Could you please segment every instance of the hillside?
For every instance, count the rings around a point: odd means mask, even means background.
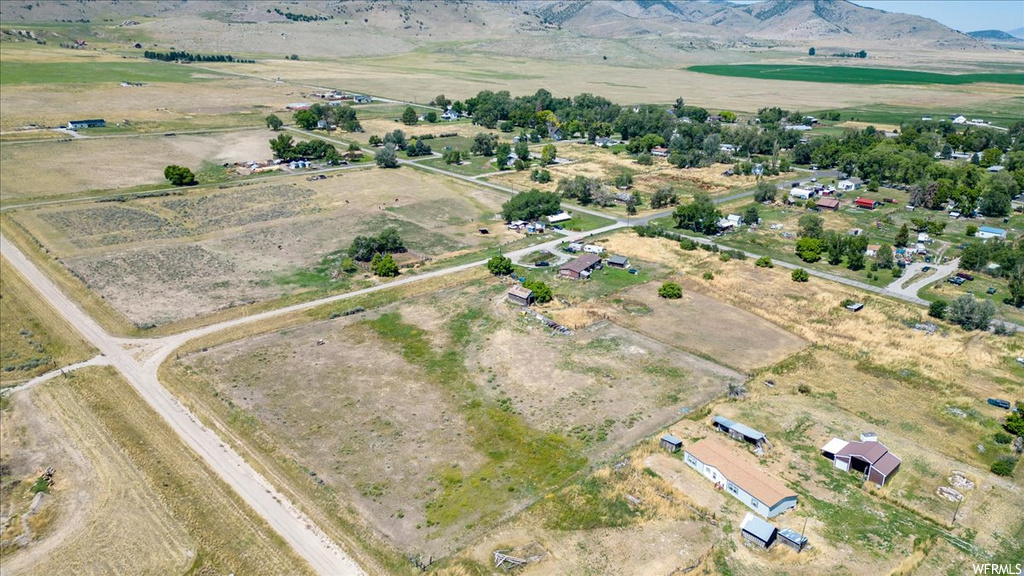
[[[984,41],[997,42],[1022,42],[1024,40],[1006,32],[999,30],[980,30],[966,33],[973,38]]]
[[[251,47],[251,52],[295,52],[319,55],[401,53],[420,46],[454,41],[476,43],[470,47],[484,51],[539,55],[548,48],[560,53],[579,54],[594,48],[585,42],[627,42],[649,53],[660,45],[710,47],[784,45],[823,45],[858,49],[875,47],[982,48],[987,44],[926,18],[861,7],[844,0],[771,0],[748,5],[735,5],[723,1],[641,0],[614,2],[579,0],[517,0],[486,2],[448,0],[407,2],[354,0],[325,2],[303,1],[278,4],[243,0],[171,2],[144,1],[128,3],[101,0],[90,2],[1,3],[0,14],[5,24],[57,22],[107,22],[114,25],[128,18],[143,20],[141,30],[157,39],[196,49],[225,49],[223,45],[246,28],[260,36],[258,44]],[[337,38],[339,42],[323,42],[324,36]],[[315,35],[317,42],[305,42],[305,37]]]

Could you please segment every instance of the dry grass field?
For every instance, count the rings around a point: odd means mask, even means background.
[[[500,227],[490,226],[495,232],[484,237],[477,230],[481,222],[490,223],[506,197],[494,191],[408,169],[385,171],[369,169],[337,173],[324,180],[309,182],[297,177],[220,189],[198,189],[181,196],[137,199],[125,202],[95,202],[17,211],[11,215],[76,276],[137,325],[162,324],[236,305],[279,296],[308,288],[344,287],[348,281],[373,282],[369,277],[330,279],[331,271],[314,283],[302,275],[332,252],[345,249],[356,234],[375,234],[387,226],[397,227],[411,252],[406,259],[441,257],[497,245],[521,237]]]
[[[610,322],[598,322],[570,337],[548,335],[549,330],[505,302],[503,285],[493,280],[442,290],[359,315],[285,329],[215,346],[171,364],[167,377],[207,407],[210,417],[231,427],[236,440],[268,453],[277,478],[295,477],[290,489],[310,493],[316,507],[335,524],[372,527],[371,549],[382,541],[403,554],[449,556],[486,528],[544,494],[546,474],[558,477],[579,467],[582,458],[597,461],[611,456],[677,419],[681,407],[701,405],[744,377],[736,372]],[[497,410],[489,418],[511,418],[508,428],[524,435],[541,434],[567,446],[559,461],[532,462],[520,443],[511,454],[497,456],[490,444],[502,445],[501,435],[478,420],[480,410]],[[722,323],[739,331],[731,317]],[[294,382],[317,382],[315,389]],[[355,509],[343,512],[342,501]]]
[[[715,164],[706,168],[680,169],[671,166],[664,158],[654,158],[653,166],[641,166],[627,153],[615,154],[611,151],[590,145],[573,143],[557,143],[558,156],[573,161],[569,164],[553,165],[545,167],[551,174],[552,182],[544,184],[531,181],[530,171],[507,171],[488,176],[489,180],[520,190],[534,188],[546,191],[555,191],[560,179],[578,176],[601,179],[608,186],[614,190],[613,178],[624,170],[633,176],[633,185],[629,192],[639,192],[643,203],[638,207],[640,215],[651,212],[648,197],[663,186],[670,186],[676,189],[683,201],[697,192],[704,192],[714,196],[722,196],[739,188],[752,186],[757,182],[753,176],[737,176],[729,177],[722,175],[731,165]],[[541,148],[534,148],[530,154],[539,156]],[[620,205],[618,211],[625,215],[625,209]]]
[[[27,549],[5,551],[4,574],[51,574],[58,571],[88,574],[197,573],[303,574],[302,564],[280,540],[238,500],[236,495],[199,461],[110,368],[90,368],[75,372],[72,377],[14,396],[0,419],[4,473],[4,513],[23,512],[31,498],[27,489],[42,469],[52,465],[57,471],[50,496],[38,514],[29,521],[36,539]],[[20,528],[17,516],[11,525]]]
[[[79,139],[42,143],[8,144],[0,148],[0,159],[4,164],[4,178],[0,188],[0,198],[7,201],[96,190],[124,188],[148,184],[165,184],[163,169],[170,164],[183,165],[198,173],[206,163],[217,164],[249,161],[265,161],[271,157],[268,141],[276,135],[265,129],[169,137],[161,136],[129,136],[121,138]],[[45,168],[41,169],[40,162],[45,159]]]
[[[44,302],[40,301],[22,276],[10,266],[6,259],[0,259],[0,340],[3,344],[0,354],[0,385],[4,386],[17,383],[66,365],[86,360],[94,353],[93,348],[88,344]]]

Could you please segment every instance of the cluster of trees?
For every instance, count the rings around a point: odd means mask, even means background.
[[[282,11],[278,8],[274,8],[273,11],[279,15],[283,16],[291,21],[302,22],[308,22],[325,21],[333,19],[333,15],[324,16],[320,15],[308,15]],[[269,14],[270,9],[266,10]]]
[[[406,252],[406,248],[396,228],[386,228],[378,236],[356,236],[348,250],[349,257],[361,262],[371,262],[375,255],[383,255]]]
[[[561,199],[558,194],[531,189],[532,190],[514,195],[502,205],[502,215],[505,220],[510,222],[516,220],[532,220],[561,212]]]
[[[969,294],[965,294],[950,303],[943,300],[937,300],[929,305],[929,315],[936,318],[943,319],[960,326],[967,331],[988,329],[996,312],[994,304],[989,300],[980,300]]]
[[[679,198],[678,194],[672,186],[662,186],[657,189],[650,199],[650,207],[653,209],[657,209],[677,205]]]
[[[497,276],[511,275],[514,270],[512,260],[506,257],[498,255],[488,260],[487,267],[490,273]]]
[[[409,145],[405,149],[407,156],[412,157],[432,155],[432,150],[430,146],[425,143],[422,139],[416,139]]]
[[[197,184],[195,176],[189,168],[176,165],[168,165],[164,171],[165,178],[172,184],[176,186],[191,186]]]
[[[599,178],[592,178],[579,175],[572,178],[562,178],[559,182],[556,189],[563,197],[573,199],[583,205],[595,203],[601,206],[608,206],[613,204],[615,200],[615,194],[604,186]]]
[[[481,133],[475,134],[473,143],[471,147],[471,152],[476,155],[489,157],[494,156],[498,145],[498,135],[487,133]]]
[[[292,136],[286,133],[281,133],[269,141],[270,147],[275,157],[287,161],[303,159],[304,160],[323,160],[330,164],[340,162],[341,157],[336,148],[333,144],[320,140],[303,141],[296,144]]]
[[[553,299],[553,291],[547,284],[542,281],[534,279],[529,279],[523,282],[523,286],[533,292],[534,301],[541,304],[549,302]]]
[[[320,103],[314,103],[309,109],[296,111],[293,116],[296,124],[306,130],[312,130],[317,128],[318,122],[322,121],[326,122],[328,126],[335,125],[345,131],[352,132],[362,132],[363,129],[357,118],[355,109],[350,106],[332,106]]]
[[[194,54],[182,51],[161,52],[149,51],[144,52],[144,58],[162,61],[199,62],[222,62],[245,63],[255,63],[255,60],[237,59],[230,55],[210,55]]]
[[[381,168],[397,168],[399,165],[397,154],[396,147],[393,143],[387,143],[375,154],[375,161],[376,165]]]
[[[861,50],[857,52],[844,52],[836,53],[832,54],[833,57],[852,58],[859,58],[863,59],[867,57],[867,53],[865,50]]]
[[[718,223],[722,217],[722,213],[715,205],[711,198],[707,193],[700,192],[695,194],[692,202],[678,206],[672,216],[677,228],[681,228],[704,234],[712,235],[718,232]]]
[[[810,263],[819,261],[822,257],[826,257],[828,263],[834,266],[841,264],[845,258],[849,270],[860,270],[866,267],[868,240],[866,236],[851,236],[832,230],[824,230],[824,220],[815,214],[804,214],[798,221],[799,230],[798,234],[799,238],[795,247],[796,255],[802,260]],[[893,269],[895,264],[891,244],[882,244],[876,254],[872,269]]]
[[[399,275],[399,268],[393,257],[390,253],[385,254],[375,253],[372,258],[370,264],[371,271],[377,276],[386,277],[393,277]]]
[[[418,115],[415,110],[415,109],[410,106],[402,112],[401,119],[404,125],[414,125],[418,123]]]

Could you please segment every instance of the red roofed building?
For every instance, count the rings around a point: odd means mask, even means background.
[[[885,445],[873,440],[854,442],[848,442],[835,438],[822,448],[822,455],[834,461],[835,467],[845,471],[854,471],[865,475],[866,479],[880,487],[884,486],[887,480],[899,470],[901,460],[889,451]]]
[[[879,203],[871,199],[861,198],[858,197],[854,202],[855,206],[868,209],[874,209]]]

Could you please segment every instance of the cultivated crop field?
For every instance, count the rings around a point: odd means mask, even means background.
[[[368,277],[333,276],[337,266],[312,279],[305,274],[330,254],[346,248],[357,234],[376,234],[387,226],[397,227],[410,252],[406,259],[439,258],[487,248],[521,237],[492,221],[506,197],[491,190],[408,169],[390,170],[356,170],[336,173],[323,180],[308,182],[300,177],[277,179],[272,183],[255,183],[222,189],[195,189],[182,196],[144,198],[121,202],[95,202],[18,211],[12,215],[83,282],[104,297],[108,303],[138,325],[161,324],[208,313],[229,306],[285,295],[309,288],[342,289],[351,281],[374,282]],[[477,229],[483,223],[494,232],[482,236]]]
[[[7,144],[0,149],[0,159],[4,164],[4,178],[0,188],[0,197],[3,201],[20,200],[28,198],[64,195],[91,190],[106,190],[152,184],[167,184],[162,171],[169,164],[183,165],[199,173],[207,163],[220,168],[220,164],[250,161],[265,161],[272,156],[267,142],[276,135],[269,130],[257,129],[244,131],[174,136],[136,136],[100,139],[73,139],[56,142]]]
[[[336,507],[350,501],[364,520],[402,553],[447,555],[510,512],[518,510],[576,471],[587,460],[600,460],[642,439],[676,418],[681,407],[701,404],[744,377],[738,373],[609,322],[596,323],[571,337],[550,335],[550,329],[505,302],[506,286],[493,279],[437,292],[372,312],[313,324],[230,343],[184,358],[170,370],[223,420],[245,424],[244,432],[290,467],[316,473],[312,486],[329,515],[345,517]],[[313,388],[297,383],[317,382]]]
[[[904,84],[917,85],[924,84],[959,85],[979,83],[1013,84],[1018,85],[1024,84],[1024,77],[1018,73],[997,73],[948,74],[884,68],[868,68],[849,66],[824,66],[753,64],[720,65],[690,66],[690,71],[706,74],[747,78],[853,84]]]
[[[4,345],[0,356],[0,385],[14,384],[63,366],[88,359],[93,349],[71,327],[58,316],[54,310],[38,299],[23,277],[9,265],[6,259],[1,259],[0,264],[0,337]]]
[[[0,418],[0,448],[3,456],[4,514],[25,512],[32,497],[27,488],[48,465],[56,469],[55,482],[41,510],[27,522],[35,540],[27,549],[4,548],[4,571],[8,574],[45,574],[68,571],[79,573],[225,573],[233,570],[267,574],[303,574],[302,564],[260,520],[238,500],[237,496],[197,459],[111,368],[88,368],[74,372],[72,376],[14,396]],[[2,539],[17,535],[22,529],[19,516],[14,516]]]

